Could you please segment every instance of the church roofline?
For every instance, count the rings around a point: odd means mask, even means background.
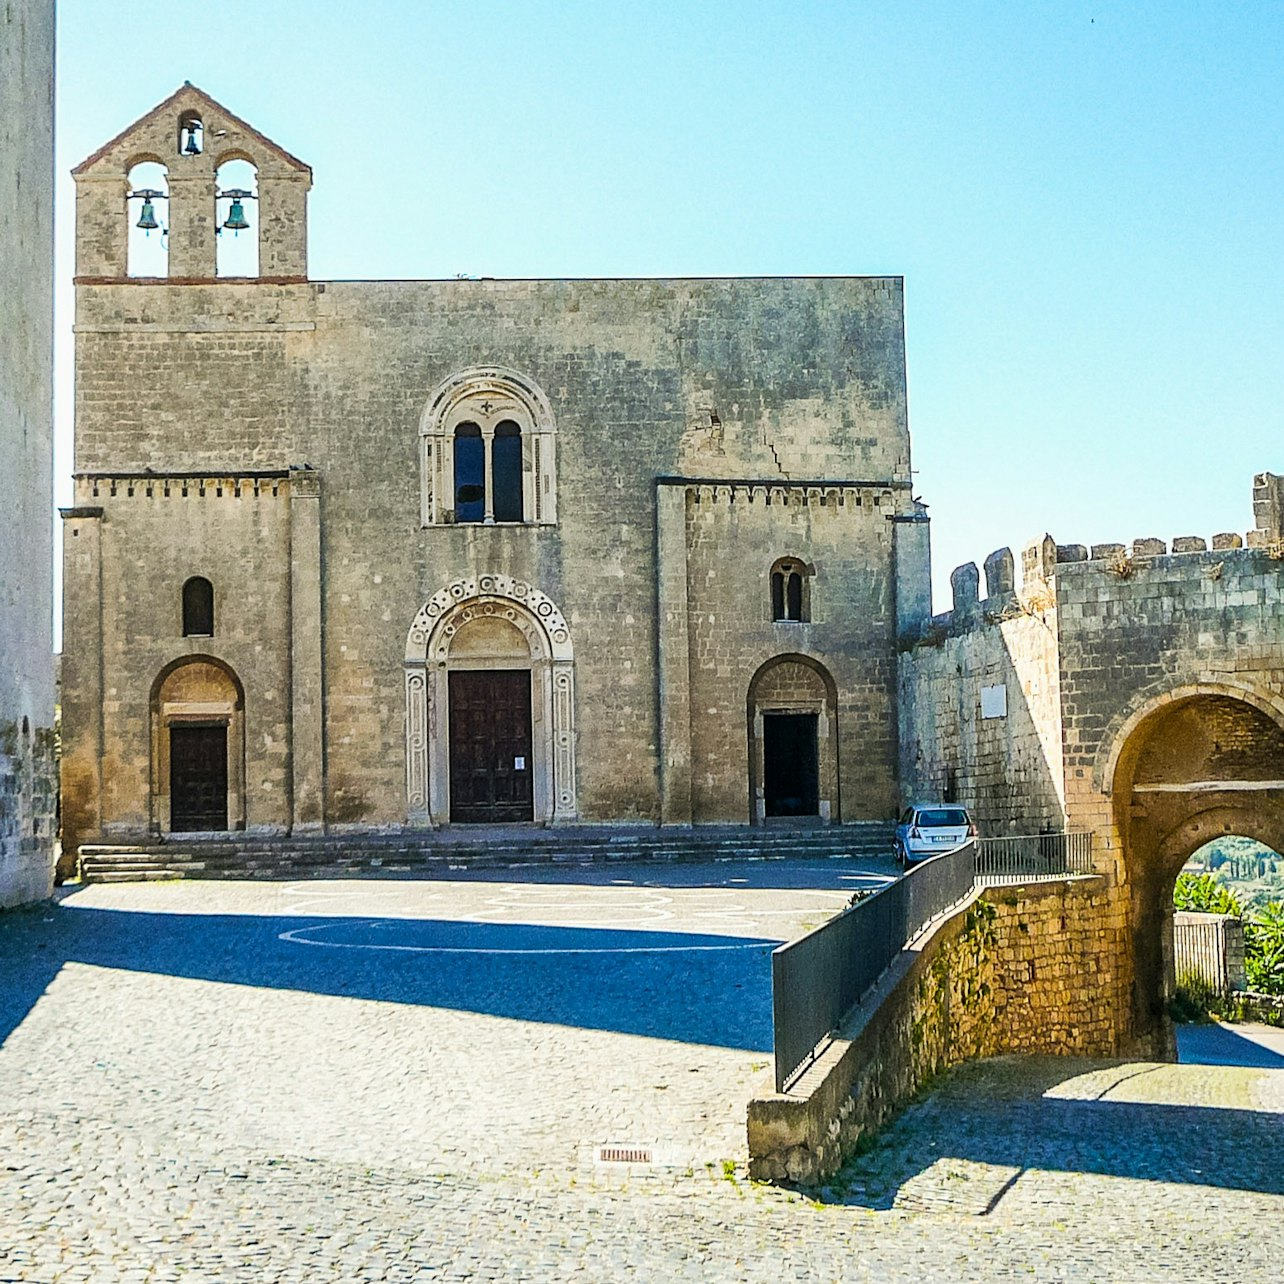
[[[885,489],[907,490],[912,488],[913,482],[895,479],[876,480],[868,479],[795,479],[780,477],[737,478],[660,475],[654,479],[655,486],[692,486],[733,488],[784,489]]]
[[[393,278],[310,278],[311,284],[334,285],[377,285],[454,284],[465,285],[502,284],[651,283],[662,284],[703,283],[839,281],[873,281],[904,282],[903,273],[850,273],[752,274],[690,275],[672,274],[619,276],[558,276],[538,277],[516,276],[472,276]]]
[[[131,133],[157,114],[176,105],[181,98],[187,97],[225,116],[230,123],[266,147],[280,160],[311,177],[311,167],[276,143],[191,82],[186,80],[174,93],[138,118],[71,170],[72,175],[77,177],[85,174],[114,148],[126,140]]]

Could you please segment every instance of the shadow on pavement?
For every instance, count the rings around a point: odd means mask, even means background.
[[[1256,1039],[1230,1025],[1212,1023],[1177,1026],[1178,1059],[1180,1063],[1195,1065],[1219,1065],[1251,1068],[1284,1069],[1284,1054],[1268,1045],[1268,1040],[1284,1050],[1284,1031],[1272,1031],[1265,1027],[1255,1028],[1254,1033],[1260,1032]]]
[[[0,918],[0,1045],[21,1022],[65,963],[72,963],[250,986],[463,1010],[528,1021],[599,1029],[691,1043],[767,1052],[772,1048],[770,953],[776,940],[685,933],[410,919],[341,919],[319,916],[198,915],[76,908],[72,896],[62,903],[9,913]]]
[[[908,1202],[979,1214],[990,1211],[1026,1173],[1087,1174],[1284,1195],[1284,1117],[1261,1110],[1145,1101],[1147,1077],[1178,1073],[1175,1067],[1150,1063],[1105,1063],[1073,1059],[1004,1057],[960,1067],[947,1075],[941,1087],[923,1104],[911,1108],[877,1138],[871,1151],[853,1161],[833,1185],[831,1201],[884,1210]],[[1061,1185],[1070,1217],[1074,1187]],[[1134,1099],[1108,1099],[1107,1094],[1118,1089]]]

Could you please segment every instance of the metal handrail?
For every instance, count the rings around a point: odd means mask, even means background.
[[[897,956],[933,921],[964,900],[978,886],[1010,884],[1046,878],[1063,878],[1093,873],[1092,834],[1086,831],[978,839],[959,849],[914,865],[904,876],[860,900],[819,927],[772,953],[773,1012],[776,1090],[784,1091],[827,1047],[848,1015],[873,987]]]
[[[978,839],[977,877],[986,884],[997,884],[1027,881],[1032,878],[1059,877],[1093,873],[1092,834],[1088,831],[1075,831]]]
[[[817,929],[775,950],[772,955],[773,1005],[776,1089],[781,1092],[828,1046],[846,1016],[877,981],[894,959],[931,921],[970,895],[975,883],[976,846],[971,841],[958,850],[918,863],[904,876],[860,900]]]

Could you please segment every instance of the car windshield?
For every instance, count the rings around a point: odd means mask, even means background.
[[[918,825],[925,827],[966,827],[969,823],[969,818],[965,810],[957,808],[944,808],[919,811]]]

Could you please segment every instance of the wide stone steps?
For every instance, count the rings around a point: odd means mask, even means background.
[[[570,829],[449,829],[426,834],[278,836],[274,837],[235,836],[134,844],[82,846],[79,853],[80,875],[85,882],[141,881],[168,878],[293,878],[520,867],[525,865],[637,861],[701,861],[751,859],[871,858],[890,855],[893,829],[887,822],[862,823],[801,829],[766,827],[703,827],[688,829],[577,827]]]

